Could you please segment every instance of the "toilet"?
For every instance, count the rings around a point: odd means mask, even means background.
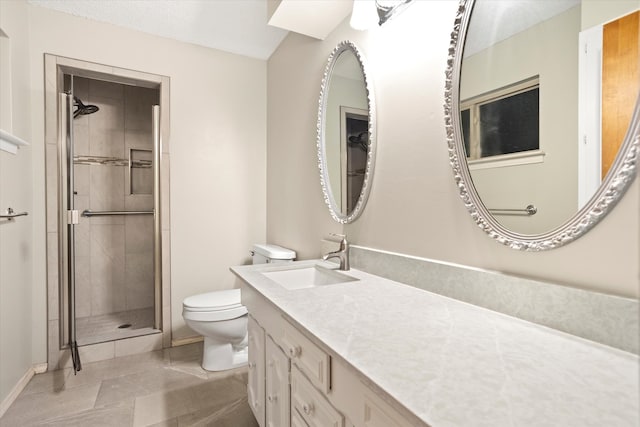
[[[188,297],[183,301],[183,317],[186,323],[191,329],[204,337],[204,344],[202,362],[203,369],[210,371],[221,371],[247,365],[248,347],[247,322],[248,316],[246,307],[241,304],[241,289],[230,289],[199,294]],[[276,245],[266,244],[255,244],[251,253],[254,264],[288,262],[293,261],[296,255],[294,251]]]

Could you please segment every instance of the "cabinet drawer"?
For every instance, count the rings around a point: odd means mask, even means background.
[[[309,427],[300,414],[295,409],[291,411],[291,427]]]
[[[311,383],[297,367],[292,366],[291,377],[291,394],[292,414],[296,409],[299,414],[306,422],[309,427],[344,427],[344,418]]]
[[[378,397],[373,395],[370,391],[366,391],[364,397],[364,427],[408,427],[412,425],[394,409],[388,404]]]
[[[330,356],[307,338],[293,326],[287,322],[283,322],[282,337],[282,343],[285,351],[292,361],[301,371],[305,373],[314,385],[326,393],[330,390]]]

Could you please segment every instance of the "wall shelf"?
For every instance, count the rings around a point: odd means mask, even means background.
[[[16,154],[19,147],[22,146],[27,146],[30,144],[25,141],[4,130],[0,129],[0,150],[2,150],[14,154]]]

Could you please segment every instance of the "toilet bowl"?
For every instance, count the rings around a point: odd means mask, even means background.
[[[204,348],[202,362],[202,367],[209,371],[220,371],[247,365],[248,347],[247,323],[248,319],[247,309],[241,303],[241,293],[239,289],[227,290],[210,292],[191,296],[183,300],[183,317],[186,323],[191,329],[204,337]],[[296,258],[295,251],[271,244],[255,244],[251,253],[254,264],[289,262]]]
[[[247,309],[241,303],[241,296],[239,288],[230,290],[217,291],[194,295],[187,298],[183,301],[183,317],[187,325],[193,330],[204,337],[204,347],[202,361],[202,367],[209,371],[221,371],[247,365],[248,344],[247,331]]]

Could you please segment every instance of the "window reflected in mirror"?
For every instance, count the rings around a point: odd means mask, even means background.
[[[462,101],[461,105],[463,120],[463,132],[467,157],[469,161],[481,158],[539,150],[539,84],[537,78],[522,84],[494,91],[472,100]]]

